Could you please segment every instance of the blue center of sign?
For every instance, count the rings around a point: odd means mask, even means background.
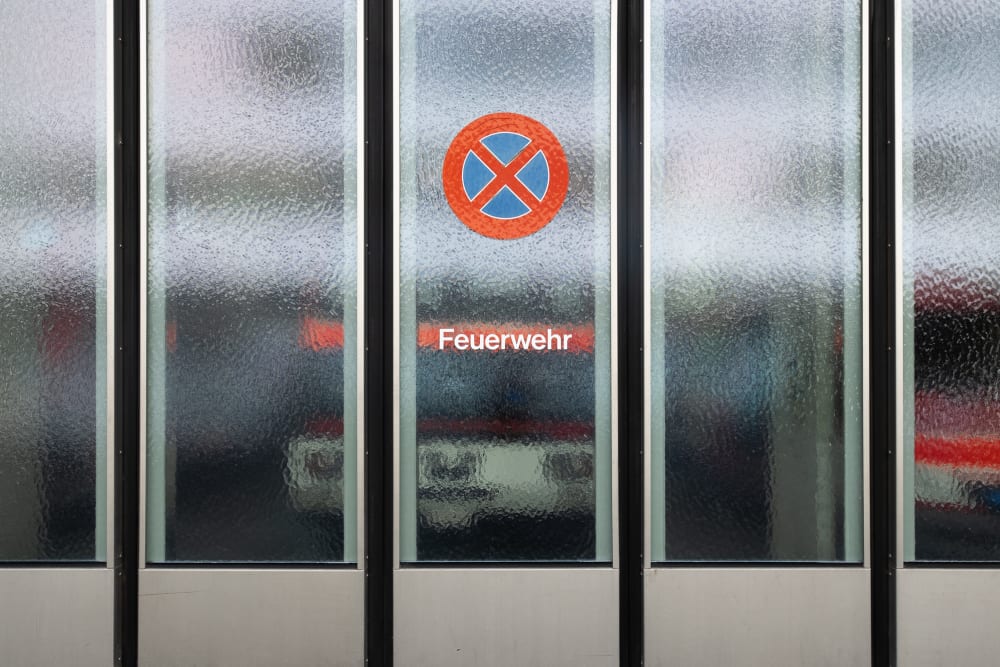
[[[505,185],[481,207],[482,213],[498,219],[515,219],[531,212],[530,205]],[[505,166],[511,163],[530,143],[529,139],[519,134],[510,132],[499,132],[487,136],[479,141],[488,152]],[[497,176],[474,151],[469,151],[464,162],[462,175],[464,192],[470,201],[474,200]],[[516,179],[533,195],[540,201],[545,195],[549,182],[549,166],[543,152],[539,151],[515,174]]]

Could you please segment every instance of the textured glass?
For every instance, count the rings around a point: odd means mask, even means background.
[[[652,392],[653,556],[656,561],[859,561],[862,557],[862,513],[860,180],[861,3],[855,0],[798,1],[655,0],[651,5],[650,132]]]
[[[611,10],[609,2],[550,0],[403,0],[400,4],[400,401],[400,449],[401,559],[405,561],[611,561],[610,438],[610,282]],[[453,139],[473,120],[494,113],[524,114],[548,127],[566,151],[570,194],[552,221],[534,234],[502,241],[482,235],[463,225],[447,202],[442,183],[444,157]],[[500,334],[573,333],[572,344],[560,350],[463,350],[439,345],[442,329]]]
[[[993,561],[1000,560],[1000,241],[995,233],[1000,212],[1000,108],[996,102],[1000,94],[1000,5],[994,2],[909,0],[903,3],[903,139],[904,343],[906,383],[905,440],[907,448],[906,558],[910,560]]]
[[[350,2],[207,0],[151,0],[148,38],[149,216],[148,265],[147,558],[153,562],[200,561],[351,561],[356,551],[356,214],[356,5]]]
[[[106,32],[105,3],[52,0],[4,0],[0,5],[0,561],[104,560],[105,549],[104,335],[107,119],[105,74]]]

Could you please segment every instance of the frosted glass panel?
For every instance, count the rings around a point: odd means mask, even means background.
[[[860,107],[861,2],[654,0],[651,5],[650,127],[652,331],[652,548],[656,561],[861,561],[862,533]]]
[[[903,175],[904,309],[906,488],[906,556],[907,560],[990,561],[1000,560],[1000,263],[1000,244],[996,232],[1000,203],[998,150],[1000,146],[1000,111],[996,101],[1000,93],[1000,6],[990,2],[906,0],[903,4]]]
[[[105,73],[106,29],[105,3],[47,0],[5,0],[0,6],[0,561],[102,561],[105,557],[105,330],[106,128],[107,118]]]
[[[611,560],[610,425],[611,116],[611,3],[588,0],[550,1],[403,0],[400,4],[399,84],[400,88],[400,450],[401,559],[405,561],[607,561]]]
[[[213,0],[151,0],[148,31],[149,218],[148,269],[147,558],[153,562],[200,561],[351,561],[356,553],[356,218],[356,6],[352,3]]]

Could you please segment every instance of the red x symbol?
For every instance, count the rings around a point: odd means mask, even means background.
[[[474,207],[479,210],[484,206],[506,186],[532,210],[540,201],[515,175],[541,151],[535,150],[529,150],[532,144],[528,143],[506,166],[502,163],[488,150],[484,150],[479,146],[473,148],[469,151],[480,159],[495,175],[494,179],[489,182],[472,201]]]

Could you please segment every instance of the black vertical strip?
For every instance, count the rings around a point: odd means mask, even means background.
[[[644,41],[643,0],[623,0],[619,7],[618,28],[619,34],[617,110],[618,116],[618,207],[619,401],[619,521],[620,543],[620,665],[642,665],[644,643],[643,612],[644,480],[643,453],[644,359],[644,295],[646,288],[643,267],[644,202],[643,195],[643,123]]]
[[[139,153],[139,42],[140,38],[139,5],[136,0],[115,0],[114,5],[114,166],[114,293],[114,334],[115,346],[114,381],[115,499],[114,505],[115,523],[115,650],[118,664],[137,665],[139,515],[139,352],[140,348],[139,313],[140,240]]]
[[[366,0],[364,13],[365,57],[364,103],[365,171],[364,177],[365,235],[365,409],[364,422],[365,444],[365,569],[366,573],[365,640],[366,664],[375,667],[389,666],[392,662],[393,468],[392,443],[393,368],[392,327],[393,290],[392,129],[393,109],[391,1],[387,0]]]
[[[871,444],[870,457],[871,501],[872,639],[872,665],[893,667],[896,663],[895,564],[895,413],[895,365],[894,202],[894,15],[893,0],[870,0],[870,42],[869,47],[870,97],[870,155],[870,322]]]

